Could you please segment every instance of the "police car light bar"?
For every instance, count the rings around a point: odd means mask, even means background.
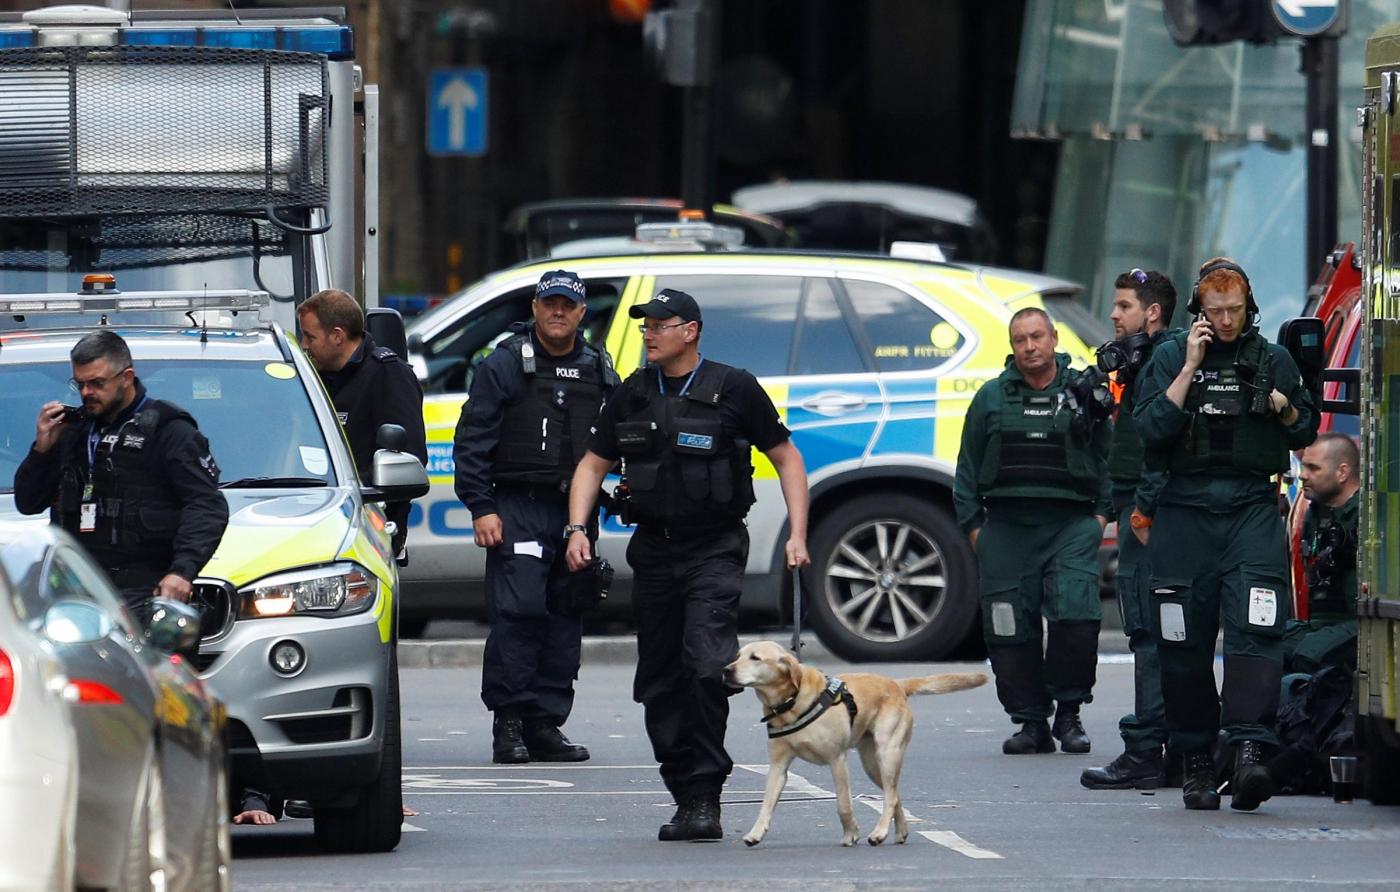
[[[131,22],[126,13],[95,7],[52,7],[25,13],[20,23],[0,25],[0,49],[79,45],[174,46],[199,46],[296,51],[323,54],[333,62],[354,59],[354,36],[352,26],[330,22],[290,25],[261,22],[256,26],[237,26],[226,23],[213,25]]]
[[[696,244],[708,248],[733,248],[743,244],[744,234],[740,228],[718,225],[703,221],[684,221],[673,223],[662,222],[638,224],[634,235],[638,241],[659,245],[667,243]]]
[[[266,291],[222,290],[196,294],[179,295],[166,292],[131,292],[95,295],[77,295],[27,294],[0,296],[0,315],[43,315],[85,313],[119,313],[123,311],[149,310],[204,311],[255,311],[270,306],[270,297]]]

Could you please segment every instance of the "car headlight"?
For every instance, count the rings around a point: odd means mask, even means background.
[[[265,578],[240,590],[239,618],[262,618],[292,615],[342,616],[364,611],[373,604],[379,588],[379,579],[362,567],[351,563],[340,563],[328,566],[285,573]]]

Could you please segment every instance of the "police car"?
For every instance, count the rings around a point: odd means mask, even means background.
[[[642,336],[626,311],[666,287],[692,293],[704,311],[701,352],[753,372],[771,396],[807,464],[812,496],[809,541],[813,565],[807,578],[808,620],[827,647],[849,659],[905,660],[938,658],[964,641],[977,619],[976,563],[953,517],[951,491],[964,414],[975,391],[1005,367],[1008,319],[1019,307],[1045,307],[1060,323],[1060,344],[1082,367],[1093,356],[1081,334],[1095,330],[1096,322],[1074,299],[1078,285],[1015,270],[872,255],[813,254],[780,250],[652,250],[522,264],[489,276],[409,324],[410,359],[424,384],[431,490],[410,516],[409,563],[405,570],[405,634],[418,631],[428,619],[478,612],[485,553],[472,545],[472,516],[453,494],[452,438],[475,367],[516,322],[529,318],[534,287],[543,272],[564,265],[587,282],[589,312],[581,329],[592,344],[606,346],[624,378],[643,360]],[[748,518],[751,541],[742,608],[782,616],[791,595],[783,560],[787,516],[776,473],[761,455],[755,455],[757,501]],[[626,595],[625,528],[609,517],[598,549],[619,569],[612,599]]]
[[[401,822],[401,785],[395,620],[398,577],[381,501],[410,499],[427,492],[427,477],[415,456],[387,450],[376,456],[375,485],[360,479],[333,406],[309,360],[281,326],[258,319],[270,303],[264,292],[229,291],[0,295],[0,516],[16,517],[11,488],[16,469],[31,447],[39,407],[51,399],[74,404],[69,352],[78,339],[98,325],[109,325],[129,343],[137,374],[152,394],[190,411],[210,443],[230,510],[229,525],[215,554],[195,581],[195,603],[202,609],[199,676],[227,706],[234,785],[252,784],[282,797],[310,800],[315,808],[315,836],[330,850],[384,851],[398,844]]]

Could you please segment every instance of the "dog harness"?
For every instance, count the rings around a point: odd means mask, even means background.
[[[836,677],[829,677],[824,688],[813,703],[793,724],[779,729],[768,727],[768,738],[782,737],[796,732],[808,726],[838,702],[843,702],[849,714],[851,722],[854,723],[858,710],[854,699],[844,681]],[[761,718],[766,725],[774,718],[790,710],[796,705],[797,693]]]

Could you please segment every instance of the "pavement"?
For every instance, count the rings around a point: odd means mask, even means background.
[[[399,668],[405,669],[478,667],[482,664],[486,627],[476,623],[434,621],[429,628],[430,638],[401,640],[398,647]],[[582,662],[586,665],[634,664],[637,654],[634,634],[624,634],[586,635],[582,640]],[[1122,631],[1121,620],[1116,600],[1106,598],[1103,603],[1103,622],[1099,638],[1099,654],[1129,654],[1128,642]],[[843,662],[824,647],[810,629],[803,632],[802,660],[809,662]],[[777,640],[785,644],[791,642],[791,626],[740,634],[740,645],[759,640]],[[436,637],[445,633],[448,637]]]

